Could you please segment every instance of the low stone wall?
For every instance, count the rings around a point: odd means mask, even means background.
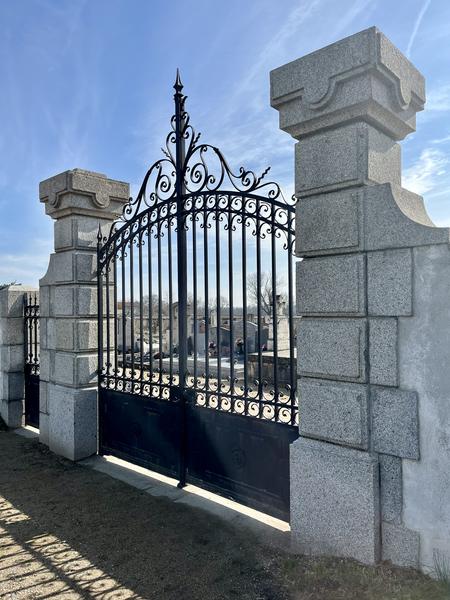
[[[15,428],[23,426],[24,410],[24,366],[25,362],[24,349],[25,338],[24,333],[24,298],[26,293],[38,294],[36,288],[19,285],[9,285],[0,290],[0,415],[8,427]]]

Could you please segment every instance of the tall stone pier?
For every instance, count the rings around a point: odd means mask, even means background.
[[[40,366],[40,440],[49,446],[52,451],[72,460],[81,459],[97,452],[97,380],[98,358],[96,250],[98,227],[107,235],[112,222],[121,214],[123,205],[129,199],[129,184],[109,179],[104,175],[79,169],[75,169],[59,174],[40,183],[40,199],[45,205],[46,213],[55,220],[55,251],[51,256],[47,273],[40,281],[40,319],[41,343]]]
[[[391,42],[374,27],[278,68],[271,73],[271,104],[280,112],[280,127],[298,140],[295,150],[295,188],[298,199],[296,219],[296,252],[303,260],[297,264],[298,357],[300,437],[291,447],[291,522],[293,543],[301,551],[352,557],[369,564],[385,558],[399,565],[430,566],[435,551],[450,553],[450,509],[442,506],[442,497],[450,488],[450,311],[450,276],[449,229],[434,227],[427,215],[421,197],[401,187],[401,149],[398,142],[415,130],[415,114],[425,107],[425,79]],[[447,535],[437,535],[444,525]]]

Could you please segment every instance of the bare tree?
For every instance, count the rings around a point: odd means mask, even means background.
[[[261,272],[258,283],[258,278],[257,273],[250,274],[247,279],[247,292],[250,302],[256,305],[260,302],[262,312],[272,317],[273,311],[272,301],[273,299],[273,280],[271,274],[266,272]],[[278,298],[278,301],[285,302],[286,300],[286,295],[280,291],[284,286],[284,282],[282,278],[278,277],[275,280],[275,293]]]

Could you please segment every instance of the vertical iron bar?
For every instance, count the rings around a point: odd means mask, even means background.
[[[185,144],[183,122],[183,107],[185,98],[182,94],[183,86],[177,72],[177,78],[174,86],[176,150],[176,173],[175,188],[177,203],[177,239],[178,315],[179,336],[178,347],[179,384],[183,389],[186,385],[187,359],[187,265],[186,232],[185,226],[186,218],[184,211],[184,197],[185,191],[184,178],[185,156]]]
[[[139,244],[138,254],[139,270],[139,317],[140,339],[140,370],[139,379],[140,385],[139,387],[141,396],[143,392],[144,376],[143,360],[144,348],[144,317],[143,313],[144,309],[143,294],[143,261],[142,250],[144,231],[141,231],[138,238]]]
[[[229,311],[230,327],[229,344],[230,366],[230,404],[231,412],[234,412],[235,401],[234,396],[235,389],[234,380],[235,376],[234,359],[234,325],[233,320],[234,316],[233,303],[233,249],[232,226],[232,218],[231,207],[232,197],[228,195],[228,205],[229,209],[228,218],[228,269],[229,301]]]
[[[168,291],[169,299],[169,384],[172,385],[174,381],[173,366],[173,349],[174,345],[173,340],[173,291],[172,246],[172,237],[171,220],[169,216],[168,223],[168,269],[169,287]],[[169,209],[169,215],[170,213],[170,207]]]
[[[295,425],[295,413],[296,409],[295,404],[296,376],[296,365],[294,355],[295,342],[294,337],[294,325],[293,302],[293,266],[292,245],[293,241],[292,236],[293,220],[288,207],[288,246],[287,250],[288,262],[288,305],[289,331],[289,344],[290,366],[290,388],[289,392],[290,408],[290,412],[291,416],[290,421],[290,425]]]
[[[153,380],[153,287],[152,276],[153,278],[152,269],[152,228],[150,224],[150,217],[147,231],[148,233],[148,250],[147,254],[148,266],[148,283],[149,305],[149,373],[150,385]],[[152,389],[150,386],[150,395],[152,395]]]
[[[208,232],[207,221],[208,215],[206,207],[207,201],[207,197],[205,197],[204,202],[205,207],[203,216],[204,220],[204,291],[205,313],[205,405],[209,407],[209,401],[210,397],[209,392],[209,327],[210,323],[209,306],[209,267],[208,260],[209,262],[208,243]]]
[[[197,252],[196,219],[196,215],[195,210],[193,210],[192,221],[192,242],[193,248],[192,252],[193,268],[193,350],[194,372],[194,388],[197,387],[198,368],[197,364],[198,344],[198,319],[197,304],[198,300],[197,271]],[[195,199],[193,202],[193,208],[195,208]]]
[[[109,387],[111,370],[110,343],[110,283],[109,279],[110,263],[108,263],[106,267],[105,275],[106,299],[106,357],[106,379],[107,387]]]
[[[38,352],[38,312],[37,295],[35,292],[34,298],[33,319],[34,341],[34,362],[33,371],[36,375],[39,361]]]
[[[220,333],[221,329],[221,300],[220,296],[221,292],[220,277],[221,273],[220,240],[220,213],[218,207],[218,199],[216,202],[215,219],[216,223],[215,234],[216,256],[216,305],[217,327],[216,331],[217,343],[216,355],[217,363],[217,379],[218,401],[218,408],[221,408],[222,403],[221,400],[221,337]]]
[[[259,219],[260,211],[260,202],[257,198],[256,205],[256,262],[257,284],[257,321],[258,327],[257,331],[258,355],[258,395],[259,409],[258,413],[260,418],[262,416],[263,404],[263,385],[262,376],[263,372],[262,357],[262,347],[261,330],[262,328],[261,303],[261,231],[260,231],[262,224]]]
[[[248,319],[247,306],[247,263],[246,230],[245,205],[245,199],[243,196],[242,201],[242,264],[243,308],[243,322],[244,366],[244,414],[248,415],[248,407],[249,403],[247,398],[248,384],[248,342],[247,323]]]
[[[114,307],[114,389],[117,389],[118,377],[118,334],[119,336],[118,327],[118,299],[117,284],[118,286],[117,277],[117,257],[115,253],[113,259],[114,277],[113,287],[114,293],[113,301]]]
[[[163,374],[162,353],[163,355],[162,338],[162,263],[161,240],[161,224],[157,224],[157,233],[158,237],[157,246],[158,268],[158,323],[159,345],[159,379],[160,395],[162,394]]]
[[[122,249],[122,267],[121,271],[122,279],[122,377],[123,387],[122,391],[125,392],[126,390],[126,288],[126,265],[125,267],[126,260],[126,242]]]
[[[130,329],[130,343],[131,365],[131,392],[134,393],[135,369],[135,342],[134,319],[134,255],[134,238],[131,234],[130,239],[130,259],[129,263],[130,269],[130,316],[131,320]]]
[[[275,208],[273,204],[271,207],[271,250],[272,272],[272,289],[271,293],[272,311],[272,331],[273,343],[272,341],[273,363],[274,397],[274,415],[275,421],[278,421],[279,407],[278,362],[278,325],[277,320],[278,316],[277,305],[277,273],[276,250],[276,240],[275,229],[276,225],[275,218]]]

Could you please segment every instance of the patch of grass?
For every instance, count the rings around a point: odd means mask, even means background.
[[[448,557],[444,554],[438,550],[434,550],[433,555],[433,567],[431,571],[432,576],[441,584],[442,588],[447,594],[446,598],[450,599],[450,562]]]
[[[282,563],[282,570],[287,588],[295,591],[292,597],[299,600],[317,600],[321,599],[334,600],[450,600],[447,590],[443,588],[441,583],[430,578],[412,569],[402,569],[394,567],[387,563],[374,567],[366,566],[347,559],[321,558],[315,558],[303,556],[285,557]]]

